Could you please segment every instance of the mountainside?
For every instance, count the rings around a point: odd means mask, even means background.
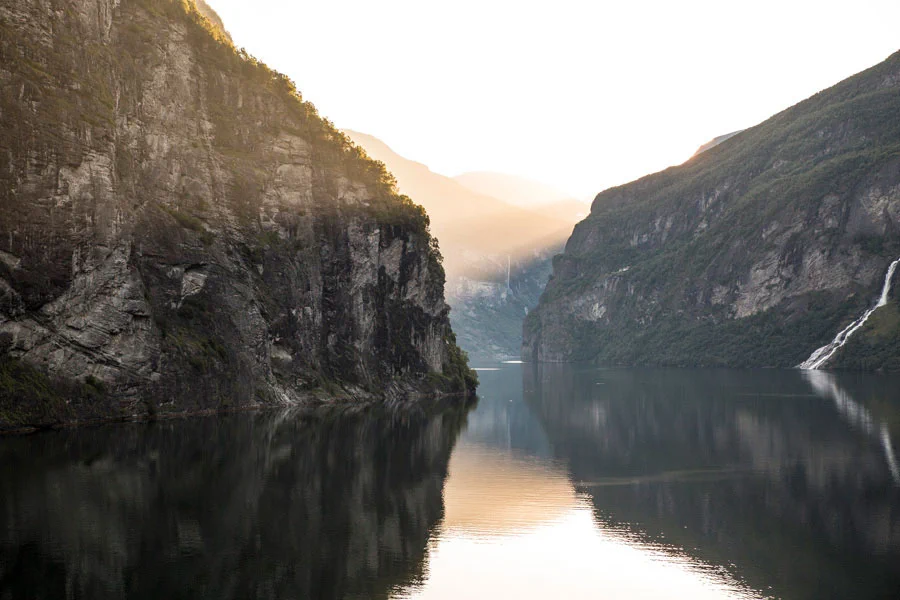
[[[233,44],[233,41],[220,16],[204,0],[195,0],[195,5],[198,12],[210,22],[217,32],[223,34],[228,42]]]
[[[451,308],[450,318],[460,344],[471,356],[480,360],[517,357],[520,349],[522,322],[528,311],[535,307],[550,273],[552,256],[560,252],[577,218],[567,201],[542,205],[539,210],[529,210],[468,188],[456,180],[433,172],[426,166],[398,155],[379,139],[357,132],[347,131],[348,135],[374,158],[383,161],[391,172],[396,175],[400,191],[412,196],[426,208],[431,219],[432,231],[439,241],[447,274],[446,296]]]
[[[900,52],[889,59],[693,157],[687,163],[598,194],[589,217],[577,225],[563,255],[554,260],[553,274],[537,310],[530,314],[524,329],[523,355],[530,360],[555,361],[593,360],[616,364],[796,366],[875,303],[890,262],[900,256]],[[890,368],[890,348],[900,349],[900,324],[896,318],[897,304],[895,298],[870,319],[868,354],[865,369]],[[851,342],[828,366],[860,366]]]
[[[455,343],[443,295],[444,275],[424,210],[396,192],[393,178],[304,102],[288,79],[231,46],[225,33],[198,13],[194,3],[177,0],[77,0],[63,5],[32,0],[1,0],[0,5],[0,345],[0,426],[185,412],[336,397],[392,399],[411,391],[462,390],[473,382]]]
[[[519,358],[522,325],[527,314],[536,307],[552,270],[552,257],[562,251],[564,245],[560,242],[552,245],[538,245],[530,255],[520,256],[507,262],[506,256],[489,255],[481,257],[479,273],[448,279],[446,290],[447,300],[451,307],[450,319],[459,344],[472,358],[484,362]]]
[[[722,135],[716,137],[702,145],[695,152],[694,156],[698,155],[716,146],[717,146],[738,134],[743,130],[739,130],[737,131]]]
[[[379,139],[359,132],[347,131],[347,135],[373,158],[382,161],[396,177],[400,191],[412,197],[426,209],[431,221],[432,232],[439,241],[445,260],[444,265],[449,279],[469,273],[473,260],[476,264],[484,254],[502,256],[510,255],[514,257],[530,254],[534,248],[563,243],[570,233],[575,220],[566,214],[555,217],[525,209],[469,188],[452,178],[432,172],[427,166],[398,155]],[[475,257],[467,259],[463,252],[476,253]]]

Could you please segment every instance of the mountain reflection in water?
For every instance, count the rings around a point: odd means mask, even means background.
[[[441,494],[450,454],[465,419],[464,407],[439,410],[366,410],[355,414],[272,412],[45,433],[29,437],[0,439],[0,457],[5,468],[0,502],[0,598],[378,598],[422,577],[428,537],[443,515]]]
[[[0,497],[0,599],[24,597],[371,598],[900,598],[900,495],[896,456],[900,431],[900,378],[784,371],[609,369],[555,365],[492,365],[499,370],[481,372],[480,400],[475,410],[447,407],[315,413],[253,414],[146,425],[124,425],[0,439],[0,454],[5,470]]]

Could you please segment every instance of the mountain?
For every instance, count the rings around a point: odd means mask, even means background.
[[[744,130],[739,130],[734,132],[718,136],[707,142],[699,147],[693,156],[696,156],[714,147],[735,136]]]
[[[344,132],[371,157],[384,163],[397,179],[399,190],[421,203],[428,213],[431,221],[431,229],[437,239],[443,252],[445,268],[449,279],[469,272],[472,262],[465,253],[474,253],[476,262],[480,256],[487,254],[502,256],[510,255],[514,257],[527,256],[535,248],[562,243],[570,233],[575,220],[564,216],[552,216],[524,209],[489,195],[477,192],[448,177],[433,172],[425,165],[400,156],[382,141],[367,134],[348,130]]]
[[[565,201],[530,210],[466,187],[456,180],[433,172],[425,165],[400,156],[379,139],[354,131],[346,131],[348,135],[372,157],[383,162],[396,177],[400,191],[413,197],[424,206],[430,217],[431,231],[438,238],[447,274],[447,300],[451,307],[450,319],[460,344],[472,357],[481,360],[517,357],[520,349],[522,321],[529,310],[535,307],[550,273],[552,257],[561,251],[574,223],[580,218]]]
[[[800,363],[877,301],[889,264],[900,255],[900,52],[885,61],[806,100],[690,159],[684,164],[602,192],[595,199],[589,217],[576,226],[563,254],[554,261],[553,274],[537,310],[530,314],[524,329],[523,355],[530,360],[555,361],[593,360],[613,364],[707,365],[791,367]],[[899,367],[900,334],[895,285],[893,300],[874,314],[863,337],[839,352],[828,366],[862,366],[871,369]],[[859,364],[861,350],[851,350],[868,339],[865,365]]]
[[[474,383],[454,339],[443,294],[444,275],[424,210],[396,192],[391,177],[303,101],[290,80],[232,47],[223,31],[182,0],[74,0],[63,11],[39,0],[1,0],[0,5],[0,287],[0,425],[13,426],[193,412],[344,397],[362,400],[396,399],[411,392],[462,391]]]
[[[229,43],[234,44],[230,34],[227,30],[221,18],[216,11],[209,6],[205,0],[195,0],[195,4],[197,11],[211,23],[216,30],[222,33]]]
[[[544,216],[552,218],[570,221],[574,224],[584,219],[589,213],[590,208],[588,204],[574,199],[564,199],[552,203],[533,207],[531,211]]]

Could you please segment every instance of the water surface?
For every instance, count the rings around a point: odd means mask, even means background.
[[[647,370],[499,364],[482,373],[477,407],[430,405],[411,409],[243,414],[142,425],[119,425],[0,439],[0,599],[9,598],[786,598],[900,598],[900,378],[779,371]]]

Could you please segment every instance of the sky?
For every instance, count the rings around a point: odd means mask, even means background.
[[[580,0],[457,0],[450,2],[411,0],[207,0],[223,19],[236,44],[294,80],[302,94],[337,126],[377,136],[400,154],[450,177],[467,171],[497,171],[536,179],[588,200],[601,190],[680,163],[712,137],[750,126],[882,60],[900,48],[900,3],[896,0],[815,1],[759,0],[752,2],[619,0],[615,2]]]

